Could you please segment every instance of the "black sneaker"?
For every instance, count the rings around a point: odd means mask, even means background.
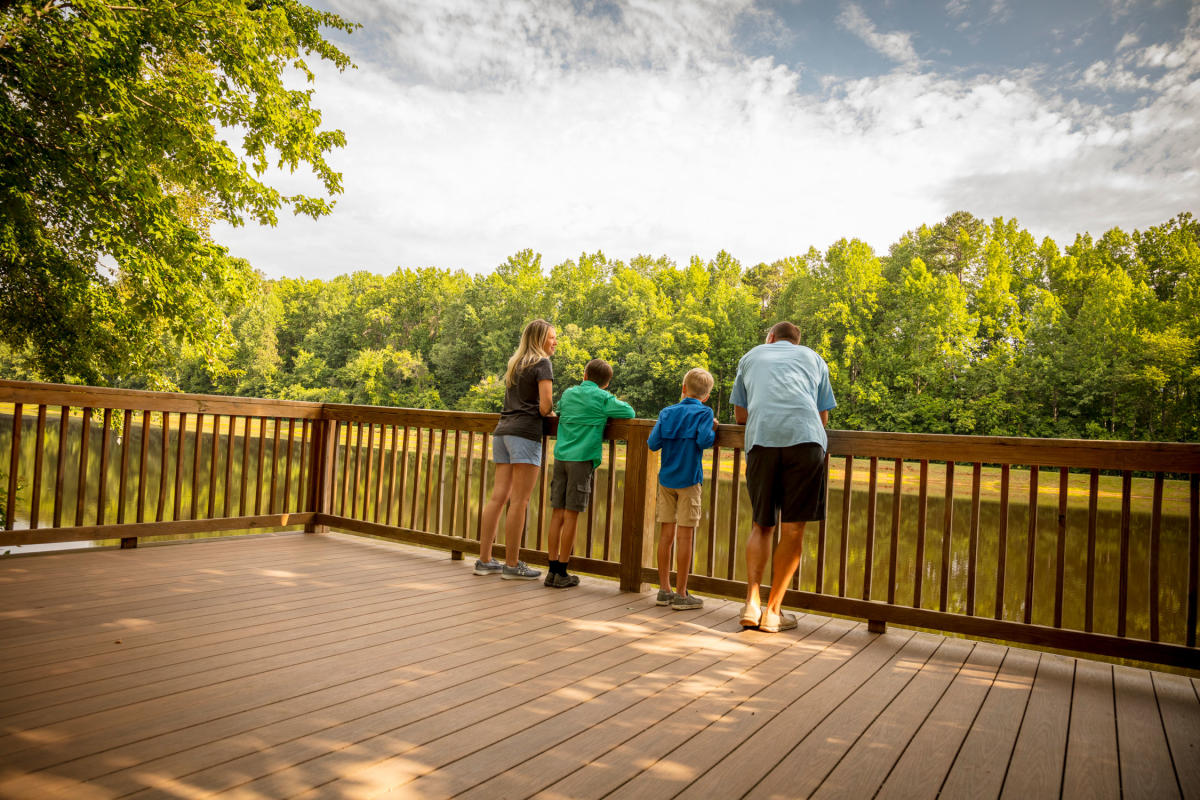
[[[570,588],[579,585],[581,579],[576,575],[568,575],[554,574],[548,576],[545,582],[546,586],[552,588]]]

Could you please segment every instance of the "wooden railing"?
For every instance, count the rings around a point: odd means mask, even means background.
[[[803,565],[784,601],[790,606],[866,619],[876,628],[892,623],[1200,669],[1197,630],[1200,445],[1022,439],[830,431],[829,520],[809,527]],[[113,539],[130,548],[142,537],[297,526],[313,531],[331,528],[447,549],[456,557],[477,553],[481,512],[489,487],[489,442],[496,415],[174,394],[0,381],[0,449],[5,526],[0,545]],[[593,503],[581,524],[572,568],[619,580],[622,589],[635,591],[656,580],[653,513],[658,457],[646,448],[651,420],[612,421]],[[748,527],[741,426],[722,426],[707,465],[704,512],[697,534],[691,589],[736,598],[745,595],[743,548]],[[546,459],[530,505],[522,559],[542,565],[548,516]]]

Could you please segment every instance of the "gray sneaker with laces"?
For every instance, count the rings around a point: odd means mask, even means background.
[[[703,601],[701,598],[694,596],[689,593],[684,595],[676,594],[671,603],[672,610],[693,610],[703,608]]]
[[[542,571],[533,569],[520,560],[516,566],[511,566],[504,564],[501,571],[501,578],[505,580],[535,580],[540,577]]]
[[[503,564],[494,558],[490,561],[486,562],[476,559],[474,566],[474,574],[479,576],[496,575],[501,574]]]
[[[676,597],[675,593],[672,591],[660,588],[657,593],[656,600],[656,606],[669,606]]]

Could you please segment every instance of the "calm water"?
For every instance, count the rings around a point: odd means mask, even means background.
[[[183,436],[183,459],[176,461],[177,417],[172,415],[167,463],[161,463],[162,428],[153,423],[148,430],[146,475],[139,476],[142,430],[140,415],[135,414],[128,435],[110,434],[105,522],[117,521],[122,448],[130,448],[125,493],[125,521],[135,521],[139,488],[144,492],[143,519],[157,519],[164,466],[166,470],[163,519],[174,519],[176,468],[179,464],[179,519],[190,519],[194,495],[198,518],[208,515],[212,454],[211,418],[200,440],[199,460],[195,458],[194,416]],[[290,476],[286,468],[286,421],[276,453],[270,426],[263,447],[262,489],[257,494],[259,449],[257,421],[246,443],[240,419],[230,443],[227,419],[223,419],[217,441],[217,479],[213,496],[214,516],[223,516],[228,491],[230,514],[268,512],[272,463],[276,474],[275,511],[300,510],[300,426],[296,428]],[[1187,541],[1187,517],[1164,512],[1160,544],[1160,628],[1164,641],[1183,641],[1185,620]],[[696,533],[695,573],[705,574],[711,549],[715,575],[725,577],[732,551],[734,579],[744,580],[743,547],[749,527],[749,501],[742,482],[737,525],[731,542],[729,517],[731,480],[719,482],[716,533],[709,541],[710,497],[706,485],[703,517]],[[1120,513],[1101,509],[1098,516],[1095,571],[1095,630],[1115,634],[1120,546]],[[453,434],[444,465],[438,455],[441,437],[435,438],[434,470],[441,473],[442,531],[476,538],[481,460],[474,458],[469,494],[467,498],[465,434],[456,496],[452,498]],[[1131,527],[1128,635],[1149,637],[1149,501],[1135,501]],[[1087,499],[1068,509],[1065,560],[1064,626],[1083,629],[1086,577]],[[431,482],[431,503],[426,510],[426,474],[430,445],[426,440],[418,468],[415,452],[399,455],[408,481],[402,498],[398,474],[391,503],[393,524],[408,525],[416,509],[414,527],[434,530],[439,502],[438,481]],[[1041,502],[1038,509],[1033,622],[1050,625],[1053,621],[1057,541],[1057,500]],[[1029,508],[1023,497],[1009,502],[1003,618],[1023,619]],[[995,609],[1000,503],[984,500],[981,506],[975,613],[991,617]],[[391,476],[391,441],[384,452],[375,441],[371,485],[367,485],[365,440],[355,481],[353,449],[345,514],[354,502],[360,517],[376,520],[377,476],[382,452],[384,501],[377,518],[385,520]],[[971,500],[955,498],[947,604],[951,612],[966,609]],[[922,607],[939,608],[943,507],[940,483],[931,482],[927,513]],[[904,495],[897,549],[897,603],[912,604],[916,571],[917,499]],[[867,492],[853,491],[847,548],[847,596],[862,597],[866,558]],[[890,556],[892,495],[882,480],[877,497],[871,598],[886,600]],[[39,527],[52,525],[57,461],[59,419],[55,410],[46,416]],[[15,528],[29,528],[35,454],[36,418],[25,413]],[[826,534],[824,590],[836,595],[840,563],[842,491],[830,489]],[[81,420],[72,418],[64,459],[62,524],[75,524]],[[95,482],[100,468],[101,431],[96,421],[91,426],[88,472],[92,484],[85,498],[83,524],[95,524],[98,512]],[[590,556],[603,557],[607,463],[596,475],[596,507]],[[799,587],[815,591],[819,526],[808,525]],[[617,469],[610,558],[618,553],[624,470]],[[539,537],[537,518],[539,484],[531,501],[525,545],[544,549],[544,527]],[[335,475],[334,513],[342,513],[343,452],[339,450]],[[0,415],[0,454],[8,455],[12,417]],[[580,521],[576,553],[588,555],[586,515]],[[2,463],[0,492],[6,491],[8,463]],[[193,496],[193,469],[200,466]],[[243,495],[243,460],[247,465]]]

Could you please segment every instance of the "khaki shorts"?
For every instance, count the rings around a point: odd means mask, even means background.
[[[697,527],[702,513],[702,484],[697,484],[680,489],[673,489],[665,487],[660,483],[657,488],[656,519],[658,523],[673,523],[683,527]]]

